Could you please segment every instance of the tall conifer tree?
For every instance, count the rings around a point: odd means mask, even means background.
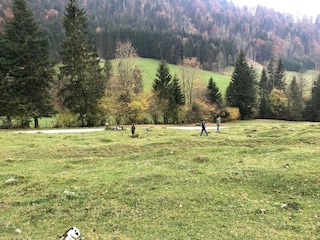
[[[257,88],[256,83],[255,74],[252,68],[248,64],[245,54],[243,50],[241,50],[237,58],[231,80],[226,92],[226,99],[228,106],[232,107],[236,107],[239,109],[242,120],[243,119],[252,117],[253,111],[256,106]]]
[[[281,59],[278,60],[278,61],[276,70],[274,76],[274,81],[273,88],[275,88],[279,90],[285,90],[286,83],[285,82],[285,71],[284,66]]]
[[[161,110],[163,115],[164,121],[164,123],[168,123],[169,119],[170,111],[170,100],[172,92],[171,91],[172,80],[172,76],[170,73],[169,67],[165,61],[161,61],[159,64],[157,71],[156,77],[153,83],[153,92],[157,99],[158,106]]]
[[[270,99],[269,101],[270,95],[270,91],[269,93],[270,88],[269,84],[269,80],[267,76],[267,72],[266,69],[263,69],[261,74],[260,83],[260,99],[259,114],[261,118],[263,118],[267,117],[270,112]]]
[[[288,103],[288,116],[289,120],[302,120],[303,101],[302,101],[300,93],[300,89],[297,82],[296,77],[294,76],[290,84],[289,89],[287,93]]]
[[[313,84],[313,86],[311,92],[311,98],[308,102],[305,112],[305,118],[306,120],[315,121],[320,121],[320,73]]]
[[[220,91],[212,77],[210,77],[207,88],[208,92],[206,97],[209,103],[213,105],[215,104],[218,108],[222,108],[223,106],[223,100],[222,95]]]
[[[173,92],[169,95],[171,95],[170,102],[170,110],[173,122],[178,123],[179,121],[179,107],[184,105],[185,103],[185,98],[180,85],[179,80],[176,75],[173,78],[171,86],[171,92]]]
[[[5,41],[4,37],[1,33],[0,38],[0,116],[2,116],[3,123],[3,127],[6,128],[11,128],[12,126],[12,118],[15,114],[18,109],[17,96],[14,94],[12,86],[13,82],[11,77],[8,76],[9,70],[9,63],[7,57],[8,56],[7,51],[8,50]]]
[[[34,118],[35,128],[39,127],[38,122],[38,118],[48,116],[53,113],[53,107],[50,99],[49,88],[53,78],[53,70],[49,55],[49,43],[48,38],[44,36],[35,20],[33,13],[28,8],[25,0],[14,0],[12,10],[14,17],[10,19],[5,27],[4,40],[4,50],[2,48],[3,58],[7,61],[3,79],[6,79],[6,90],[10,92],[7,103],[13,107],[12,111],[6,114],[14,114],[20,117],[24,126],[29,126],[29,119]]]
[[[99,61],[97,52],[93,45],[87,40],[88,32],[87,28],[88,24],[88,19],[85,10],[79,7],[77,0],[69,0],[66,6],[66,12],[62,20],[62,23],[65,29],[66,39],[62,44],[63,50],[61,53],[62,64],[61,71],[62,88],[60,89],[59,94],[63,99],[63,105],[68,109],[75,114],[78,114],[81,121],[81,126],[92,126],[98,124],[99,107],[98,102],[104,95],[105,88],[107,79],[103,76],[101,67],[99,65]]]
[[[272,56],[268,63],[267,68],[267,80],[264,84],[263,88],[270,93],[274,87],[275,76],[276,62],[274,58]]]

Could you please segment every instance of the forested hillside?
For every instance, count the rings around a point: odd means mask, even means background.
[[[184,57],[197,57],[205,69],[212,70],[219,70],[229,65],[233,65],[237,54],[242,48],[245,52],[247,57],[262,64],[270,60],[271,56],[282,58],[286,70],[300,71],[317,68],[320,62],[320,16],[316,20],[305,17],[301,19],[295,19],[292,15],[285,14],[260,6],[255,9],[241,8],[236,7],[233,3],[225,0],[107,0],[79,0],[80,4],[86,9],[89,19],[89,37],[98,50],[98,54],[103,58],[113,58],[115,54],[115,46],[117,41],[130,40],[136,49],[139,56],[158,59],[164,59],[171,63],[177,63]],[[29,0],[28,3],[30,7],[50,38],[51,48],[51,55],[58,61],[58,53],[61,49],[61,43],[64,36],[60,20],[64,12],[65,0]],[[7,18],[12,16],[10,9],[11,0],[0,0],[0,19],[3,24]]]
[[[320,76],[312,82],[300,75],[287,79],[286,70],[302,71],[316,68],[318,64],[319,49],[316,28],[320,20],[313,23],[312,19],[304,19],[295,22],[292,16],[282,15],[271,10],[259,7],[255,10],[239,9],[232,4],[225,1],[204,1],[143,0],[122,1],[82,0],[57,1],[52,5],[51,1],[19,0],[12,0],[12,4],[5,2],[0,6],[2,10],[0,42],[0,115],[3,128],[29,127],[32,118],[35,128],[39,127],[38,119],[55,115],[58,120],[56,127],[75,126],[90,127],[99,125],[108,118],[118,125],[138,122],[169,123],[193,123],[203,119],[214,121],[218,116],[226,120],[260,118],[291,120],[306,120],[319,121],[319,92]],[[223,94],[213,78],[205,79],[199,73],[200,68],[214,71],[225,70],[227,66],[232,66],[233,72]],[[143,71],[136,63],[139,56],[143,59],[160,59],[155,75],[147,78],[150,91],[144,86]],[[251,65],[254,61],[263,64],[261,75]],[[176,64],[179,68],[178,73],[171,73],[168,63]]]

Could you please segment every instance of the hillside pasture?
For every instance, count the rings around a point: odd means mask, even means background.
[[[101,131],[93,132],[49,134],[41,133],[27,134],[4,130],[0,131],[0,239],[55,239],[71,226],[79,227],[83,239],[258,239],[320,239],[320,163],[319,159],[320,141],[320,123],[256,120],[221,124],[224,128],[218,134],[214,129],[215,124],[208,122],[209,136],[199,136],[200,129],[188,130],[169,128],[163,125],[156,126],[138,125],[136,131],[141,138],[130,138],[129,125],[122,131]],[[147,131],[146,127],[151,127],[151,131]]]
[[[143,81],[144,85],[144,89],[148,92],[152,90],[152,85],[156,76],[158,67],[160,62],[159,60],[143,58],[137,58],[136,63],[137,67],[138,66],[142,73]],[[210,77],[214,77],[213,78],[222,94],[224,94],[226,89],[229,84],[230,80],[230,76],[222,74],[211,72],[212,71],[199,70],[199,79],[202,84],[206,87],[208,84]],[[179,78],[179,67],[178,65],[168,64],[169,70],[173,77],[176,74]],[[116,61],[113,61],[113,70],[116,71]]]
[[[233,67],[228,67],[220,73],[203,70],[200,70],[199,75],[199,79],[202,84],[206,87],[211,76],[216,83],[221,93],[224,95],[231,79],[233,71]],[[161,61],[154,59],[142,58],[138,58],[136,63],[142,72],[143,80],[145,91],[151,91],[153,82],[156,76],[158,66]],[[287,71],[285,73],[285,79],[288,86],[294,75],[299,80],[300,78],[304,79],[306,89],[304,89],[306,92],[306,97],[309,97],[309,91],[311,94],[311,89],[313,81],[318,77],[320,71],[314,70],[309,70],[302,73]],[[249,65],[252,65],[255,70],[257,74],[257,80],[260,81],[260,78],[263,67],[262,65],[252,61],[248,61]],[[170,71],[172,75],[176,74],[179,76],[179,65],[168,64]],[[115,69],[115,63],[114,66],[114,71]]]

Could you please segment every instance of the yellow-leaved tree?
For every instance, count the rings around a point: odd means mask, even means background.
[[[276,119],[280,119],[283,114],[285,113],[287,104],[287,100],[288,100],[283,90],[280,90],[275,88],[271,91],[270,98],[270,105],[272,113],[274,114]]]
[[[132,122],[136,123],[143,122],[146,118],[146,113],[149,105],[148,100],[147,94],[139,94],[141,95],[136,95],[136,97],[128,104],[129,114],[129,118],[131,121]]]
[[[141,109],[143,109],[143,97],[139,95],[143,94],[143,87],[142,76],[141,72],[136,63],[138,56],[135,49],[129,41],[124,42],[118,42],[116,48],[116,66],[111,79],[110,78],[107,93],[107,97],[102,105],[108,105],[103,108],[107,110],[106,115],[112,115],[115,120],[117,125],[124,123],[130,123],[134,122],[143,118],[142,116]],[[147,107],[145,105],[145,110]],[[141,104],[139,102],[140,100]]]

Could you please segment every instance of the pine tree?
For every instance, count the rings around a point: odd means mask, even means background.
[[[97,52],[93,45],[87,39],[88,32],[87,28],[88,24],[88,19],[85,10],[78,6],[77,0],[69,0],[66,6],[66,12],[62,20],[62,23],[65,29],[66,39],[62,45],[63,51],[61,52],[62,64],[60,78],[62,81],[62,86],[58,94],[63,98],[63,106],[65,107],[75,114],[78,114],[81,121],[81,126],[92,126],[99,123],[99,106],[98,102],[104,95],[107,79],[103,76],[101,67],[99,65],[99,61]]]
[[[17,115],[15,113],[18,109],[18,100],[13,91],[13,87],[12,86],[13,82],[11,77],[8,76],[9,72],[8,59],[5,57],[8,56],[7,50],[8,50],[6,46],[4,37],[1,33],[0,38],[0,115],[2,118],[3,124],[2,128],[12,128],[12,116],[13,116]]]
[[[288,116],[289,120],[302,120],[302,116],[303,104],[302,100],[300,96],[300,89],[297,82],[296,77],[294,76],[291,82],[289,87],[289,91],[287,92],[288,104]]]
[[[285,71],[284,66],[281,60],[282,59],[279,59],[277,65],[277,66],[274,77],[274,81],[273,88],[275,88],[279,90],[285,90],[285,85],[286,87],[284,76],[285,78]]]
[[[169,119],[170,111],[170,107],[169,103],[171,96],[171,91],[172,77],[170,73],[169,68],[166,62],[162,60],[159,64],[157,71],[156,77],[153,83],[153,92],[155,95],[158,101],[157,101],[159,109],[161,109],[163,115],[164,121],[164,123],[168,123]]]
[[[259,114],[261,118],[265,118],[270,112],[270,107],[269,94],[270,96],[269,87],[267,73],[266,69],[263,69],[261,74],[260,85],[260,99]]]
[[[311,99],[309,100],[306,108],[305,117],[306,120],[315,121],[320,121],[320,75],[319,73],[318,77],[314,83],[311,92]]]
[[[207,94],[206,98],[210,105],[215,105],[219,108],[222,108],[223,106],[223,100],[222,95],[217,86],[215,81],[214,81],[212,77],[210,77],[207,88]]]
[[[53,70],[49,55],[49,43],[48,38],[44,36],[36,22],[33,14],[28,8],[25,0],[14,0],[12,10],[14,17],[10,19],[5,27],[4,40],[4,58],[7,60],[5,77],[9,82],[7,80],[7,91],[11,92],[9,98],[8,102],[11,103],[13,108],[10,114],[17,114],[22,120],[22,125],[29,126],[29,118],[34,118],[35,128],[39,127],[38,122],[38,118],[51,115],[54,111],[49,92],[50,85],[53,80]]]
[[[274,58],[272,57],[269,62],[267,66],[267,77],[268,81],[266,82],[264,87],[266,91],[267,90],[270,94],[274,86],[275,78],[275,69],[276,69],[275,65],[276,63]]]
[[[255,76],[253,69],[249,67],[248,62],[242,49],[237,58],[231,80],[226,92],[226,99],[228,106],[233,107],[237,107],[239,110],[242,119],[248,118],[252,117],[253,111],[256,105],[257,90]]]
[[[179,107],[184,105],[185,103],[185,98],[180,85],[179,80],[176,75],[173,78],[171,86],[171,92],[173,92],[169,95],[171,96],[169,103],[170,107],[170,114],[172,117],[173,122],[178,123],[179,121],[178,117],[179,115]]]

